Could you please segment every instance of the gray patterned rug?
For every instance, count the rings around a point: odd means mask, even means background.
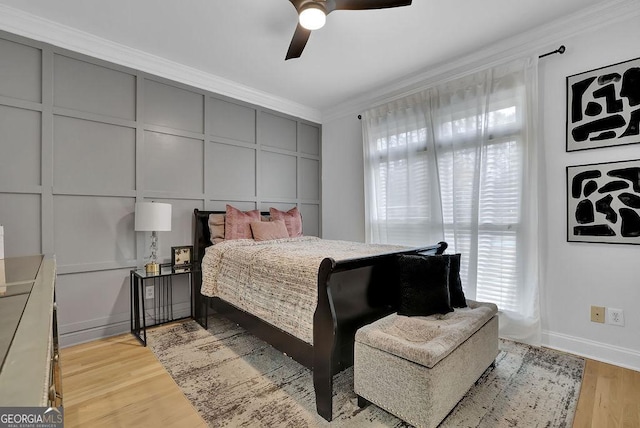
[[[209,321],[209,330],[204,330],[192,320],[148,330],[150,348],[208,424],[213,427],[320,427],[327,426],[350,427],[407,427],[403,422],[373,405],[359,409],[353,391],[353,369],[348,369],[334,377],[333,421],[331,425],[316,414],[312,372],[227,320],[214,314]],[[440,427],[571,427],[578,398],[584,365],[584,359],[553,351],[500,340],[501,351],[496,360],[496,368],[488,370],[442,423]]]

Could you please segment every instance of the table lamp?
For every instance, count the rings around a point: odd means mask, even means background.
[[[157,273],[161,270],[157,260],[157,231],[171,231],[171,205],[166,203],[148,202],[139,202],[135,204],[135,231],[151,231],[151,239],[149,263],[144,266],[147,273]]]

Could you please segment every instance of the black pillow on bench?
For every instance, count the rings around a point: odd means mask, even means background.
[[[450,304],[449,285],[449,272],[450,260],[449,256],[436,255],[432,256],[408,255],[400,255],[398,259],[400,286],[400,303],[397,315],[414,316],[427,316],[435,314],[444,314],[454,311]]]
[[[460,276],[460,271],[461,253],[451,255],[443,255],[450,259],[450,264],[448,282],[450,298],[450,303],[453,308],[458,308],[467,307],[466,300],[463,289]]]

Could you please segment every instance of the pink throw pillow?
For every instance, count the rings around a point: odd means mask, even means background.
[[[251,222],[260,221],[260,214],[258,210],[243,212],[230,205],[226,205],[225,226],[225,240],[238,239],[252,239],[252,234],[250,224]]]
[[[298,237],[302,236],[302,217],[297,207],[295,207],[285,212],[272,207],[270,209],[270,216],[271,220],[284,220],[286,227],[290,237]]]
[[[253,222],[250,224],[254,239],[257,241],[261,241],[277,239],[288,238],[289,236],[284,220],[274,220],[276,221],[264,222],[261,221],[257,222]]]

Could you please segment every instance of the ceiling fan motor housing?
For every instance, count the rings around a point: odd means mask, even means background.
[[[310,36],[312,30],[318,29],[325,25],[326,15],[336,10],[366,10],[398,7],[411,5],[412,0],[289,0],[295,8],[299,17],[299,21],[285,59],[286,60],[300,57]]]

